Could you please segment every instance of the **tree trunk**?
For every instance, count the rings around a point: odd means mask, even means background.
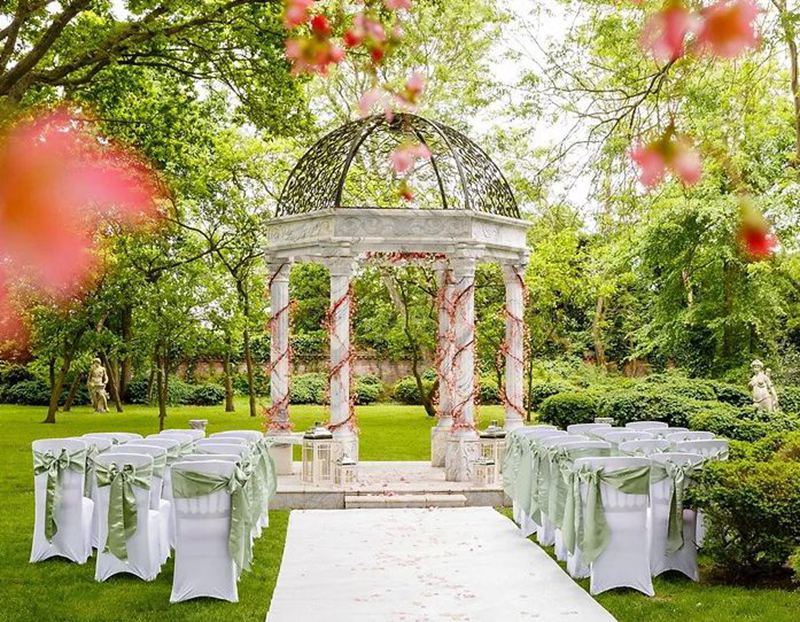
[[[52,392],[56,379],[56,372],[55,368],[56,364],[56,358],[50,358],[48,362],[48,366],[49,384]]]
[[[158,389],[157,388],[157,370],[158,360],[157,356],[155,357],[151,364],[148,381],[146,401],[147,405],[152,404],[154,395],[154,388]]]
[[[69,412],[76,396],[80,386],[81,374],[76,372],[72,382],[66,399],[64,404],[62,408],[63,412]]]
[[[123,412],[123,410],[120,398],[119,385],[119,377],[117,367],[110,358],[103,353],[102,355],[103,363],[106,369],[109,380],[110,392],[117,412]]]
[[[168,379],[166,357],[159,356],[157,362],[158,368],[157,375],[157,388],[159,413],[158,417],[159,425],[159,432],[163,431],[167,414],[168,386]]]
[[[256,399],[254,383],[254,376],[253,363],[250,340],[249,320],[250,314],[249,296],[245,293],[242,293],[244,318],[245,322],[243,332],[243,345],[246,369],[248,387],[249,409],[249,413],[251,417],[255,417],[257,413],[256,404]]]
[[[592,336],[595,353],[596,365],[600,367],[605,367],[606,361],[604,345],[602,339],[602,325],[604,310],[605,298],[602,296],[598,296],[596,306],[592,327]]]
[[[121,331],[125,354],[121,357],[120,368],[119,395],[124,400],[127,394],[128,386],[132,379],[132,368],[130,356],[130,344],[132,340],[132,306],[125,306],[122,311]]]
[[[223,360],[224,383],[225,393],[225,412],[235,412],[234,396],[232,379],[231,366],[230,339],[226,340],[226,349]]]
[[[49,405],[47,415],[43,423],[56,423],[56,415],[61,394],[63,389],[65,378],[69,372],[72,360],[82,337],[83,333],[82,329],[75,337],[72,342],[65,344],[61,365],[57,373],[55,371],[55,360],[51,358],[51,392]]]

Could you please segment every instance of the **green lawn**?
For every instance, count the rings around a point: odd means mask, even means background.
[[[38,438],[77,435],[92,431],[133,431],[146,434],[158,431],[155,408],[128,406],[125,413],[98,415],[83,407],[60,417],[56,425],[42,425],[44,409],[0,405],[0,461],[2,472],[0,484],[0,620],[29,621],[59,620],[100,621],[263,621],[277,577],[289,512],[271,512],[269,528],[255,545],[255,570],[244,574],[239,584],[240,603],[233,604],[204,600],[169,606],[172,570],[171,562],[163,568],[157,580],[149,584],[122,575],[100,585],[93,580],[94,561],[82,567],[58,560],[35,564],[28,564],[33,518],[33,503],[30,442]],[[649,599],[633,592],[618,591],[600,596],[598,600],[623,622],[674,622],[681,619],[706,621],[757,620],[776,622],[797,621],[800,608],[800,591],[735,588],[704,583],[697,585],[680,578],[656,579],[656,598]],[[429,429],[432,423],[419,408],[395,405],[377,405],[358,409],[362,460],[426,460],[429,456]],[[245,416],[245,403],[239,401],[236,414],[226,414],[216,407],[176,407],[170,411],[167,427],[185,427],[190,418],[209,418],[209,432],[241,428],[259,428],[260,420]],[[301,430],[325,416],[323,407],[297,406],[291,411],[296,430]],[[501,407],[481,407],[480,412],[483,426],[492,418],[502,418]]]

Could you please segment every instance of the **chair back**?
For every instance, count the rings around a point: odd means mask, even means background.
[[[580,423],[578,424],[571,424],[566,427],[568,434],[586,434],[595,430],[611,428],[611,424],[607,423]]]
[[[631,494],[625,493],[601,481],[601,494],[603,507],[607,510],[628,511],[646,511],[648,504],[648,494]],[[611,457],[586,457],[575,460],[574,467],[577,471],[587,466],[594,470],[602,469],[607,473],[632,468],[647,467],[651,464],[649,458],[639,457],[627,457],[613,456]],[[586,494],[586,483],[581,485],[582,497]]]
[[[658,438],[665,438],[669,435],[675,433],[688,431],[688,428],[684,427],[676,426],[665,428],[660,428],[656,430],[653,430]]]
[[[97,453],[103,452],[109,449],[114,444],[110,437],[104,436],[97,436],[89,434],[90,435],[84,435],[80,437],[74,437],[84,441],[88,444],[93,446]]]
[[[589,430],[587,434],[592,437],[602,440],[605,440],[605,435],[610,433],[631,431],[629,429],[624,427],[614,426],[608,426],[608,427]]]
[[[188,454],[181,457],[180,462],[207,462],[211,460],[216,460],[227,461],[236,463],[241,460],[242,456],[235,454],[221,454],[215,453],[213,454]]]
[[[625,424],[626,428],[637,430],[645,430],[653,428],[667,428],[669,423],[658,421],[635,421],[633,422],[629,422]]]
[[[723,439],[715,439],[713,440],[691,440],[675,443],[674,446],[676,452],[694,453],[699,454],[707,458],[725,460],[728,458],[729,445],[727,440]]]
[[[208,436],[211,438],[223,438],[227,437],[238,438],[244,438],[251,442],[255,442],[265,437],[261,432],[254,430],[232,430],[228,431],[218,432]]]
[[[179,453],[184,454],[189,453],[195,441],[191,435],[184,432],[162,432],[158,434],[147,435],[146,440],[157,438],[176,440],[179,442]]]
[[[621,442],[618,446],[619,453],[635,456],[651,457],[658,454],[669,450],[671,446],[670,442],[664,439],[643,439],[639,440],[633,440]]]
[[[155,510],[159,509],[165,475],[164,469],[159,470],[155,467],[160,463],[166,468],[167,453],[167,449],[156,445],[147,445],[142,441],[139,443],[131,443],[113,447],[109,450],[108,454],[136,454],[148,455],[153,459],[154,465],[154,471],[150,491],[150,507]]]
[[[598,456],[608,456],[611,449],[611,444],[605,441],[590,439],[584,440],[565,442],[561,447],[568,450],[596,450]]]
[[[706,431],[683,431],[669,434],[664,438],[674,444],[685,441],[698,440],[711,440],[715,438],[715,436],[712,432]]]
[[[602,433],[602,438],[613,445],[618,445],[627,441],[642,440],[651,440],[655,438],[653,434],[639,430],[628,429],[623,431]]]
[[[533,435],[539,434],[544,431],[550,431],[557,430],[556,426],[551,425],[547,424],[538,424],[531,426],[526,426],[519,428],[517,428],[511,432],[511,434],[525,437]]]
[[[205,437],[205,431],[201,429],[189,428],[184,429],[166,429],[161,432],[161,434],[168,433],[172,433],[187,434],[193,438],[193,440],[198,440]]]
[[[663,465],[669,463],[681,466],[688,465],[696,465],[702,463],[705,458],[701,455],[696,453],[676,452],[666,452],[651,456],[652,463]],[[669,478],[658,481],[651,480],[650,490],[651,492],[651,503],[659,503],[663,505],[669,504],[671,499],[673,486]]]
[[[97,432],[83,435],[83,437],[89,437],[93,438],[97,437],[111,439],[112,444],[123,444],[131,441],[143,439],[142,434],[122,432]]]
[[[543,446],[548,447],[569,443],[589,440],[585,435],[575,434],[566,434],[562,435],[550,435],[537,439],[538,443]]]
[[[178,534],[182,533],[181,524],[181,519],[209,518],[218,518],[230,515],[231,503],[231,497],[229,492],[223,489],[206,495],[190,498],[173,498],[178,524]],[[237,467],[233,462],[216,459],[216,456],[210,457],[204,461],[179,461],[172,466],[174,471],[185,471],[203,473],[228,477],[232,475]]]
[[[250,455],[250,449],[246,443],[224,443],[210,439],[198,440],[195,453],[222,454],[233,454],[245,458]]]

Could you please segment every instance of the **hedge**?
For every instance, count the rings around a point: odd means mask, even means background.
[[[539,383],[533,383],[529,392],[529,402],[531,409],[538,411],[543,401],[551,396],[575,390],[570,385],[563,383],[541,382]]]
[[[326,375],[322,373],[308,373],[292,377],[290,381],[290,403],[295,404],[321,404],[326,403],[328,384]]]
[[[665,422],[672,426],[687,426],[690,415],[701,409],[706,403],[672,394],[663,385],[659,387],[638,387],[634,389],[613,392],[603,395],[598,402],[598,416],[613,418],[616,425],[621,426],[633,421],[660,421]]]
[[[539,409],[540,414],[539,421],[565,428],[568,424],[589,423],[593,421],[596,415],[597,407],[597,400],[590,392],[565,392],[550,396],[543,401]]]
[[[785,412],[800,414],[800,387],[794,386],[789,386],[778,388],[776,392],[777,392],[779,407]]]
[[[356,377],[355,386],[355,403],[359,405],[363,405],[376,402],[384,391],[384,387],[382,382],[377,376],[371,375],[365,375]]]

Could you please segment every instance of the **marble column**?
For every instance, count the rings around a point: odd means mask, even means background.
[[[451,326],[450,319],[453,297],[453,274],[451,269],[445,265],[437,271],[438,285],[440,289],[439,294],[438,324],[437,337],[438,348],[437,359],[437,375],[439,380],[438,393],[437,424],[431,428],[431,466],[436,467],[445,467],[446,446],[452,424],[453,395],[454,383],[452,361],[455,325]]]
[[[524,347],[524,265],[516,264],[503,264],[503,272],[505,287],[506,321],[505,332],[506,351],[505,356],[505,430],[511,430],[524,425]]]
[[[336,444],[333,457],[351,461],[358,461],[358,440],[355,430],[355,422],[350,419],[350,381],[351,377],[350,354],[350,286],[353,259],[349,258],[342,258],[327,262],[330,272],[330,307],[329,311],[330,331],[330,367],[331,373],[329,386],[330,404],[330,424]]]
[[[446,481],[472,481],[474,472],[474,464],[479,456],[479,440],[474,425],[475,368],[475,328],[474,295],[475,260],[471,258],[462,258],[453,261],[453,302],[455,327],[454,332],[455,339],[452,363],[455,380],[454,387],[452,415],[453,423],[448,440],[445,464]]]
[[[271,407],[269,411],[269,426],[267,432],[270,436],[289,435],[291,430],[289,411],[290,349],[289,322],[290,318],[289,281],[290,262],[274,263],[269,266],[270,276],[269,284],[271,316],[269,321],[271,337],[270,362],[271,377],[270,381]],[[279,475],[290,475],[292,471],[292,444],[274,443],[270,449]]]

